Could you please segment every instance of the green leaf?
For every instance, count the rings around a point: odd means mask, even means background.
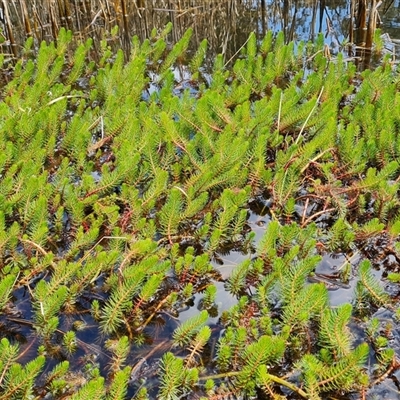
[[[324,310],[321,316],[321,320],[319,334],[321,346],[324,348],[328,348],[333,353],[335,357],[340,357],[348,355],[351,350],[351,336],[349,328],[347,325],[349,323],[352,312],[352,308],[351,304],[344,304],[334,308],[328,308]]]
[[[176,328],[173,334],[173,340],[176,345],[183,346],[187,345],[195,334],[201,329],[208,319],[209,316],[207,311],[203,310],[197,315],[190,318],[179,326],[180,327]]]
[[[377,306],[381,306],[385,305],[390,304],[390,298],[389,296],[379,282],[373,275],[371,271],[371,264],[369,260],[363,260],[359,266],[359,277],[360,279],[359,284],[366,292],[372,303]]]
[[[12,275],[10,274],[0,280],[0,310],[2,310],[8,302],[10,298],[12,292],[17,279],[17,275]]]

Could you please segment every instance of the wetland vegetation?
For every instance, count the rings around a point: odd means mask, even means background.
[[[1,54],[0,157],[0,399],[211,399],[246,398],[271,399],[369,398],[386,390],[398,397],[399,342],[400,220],[400,78],[398,66],[390,55],[382,57],[379,67],[361,72],[341,54],[331,57],[320,34],[315,43],[286,43],[283,33],[268,33],[260,40],[252,33],[229,69],[222,54],[205,68],[208,42],[204,39],[189,57],[187,51],[193,31],[189,28],[173,46],[169,46],[170,23],[161,32],[154,29],[148,39],[130,38],[129,54],[109,45],[119,35],[116,28],[100,43],[94,56],[91,38],[77,45],[70,31],[61,28],[57,40],[34,47],[34,38],[28,39],[15,65]],[[242,257],[229,273],[224,272],[224,258],[235,252]],[[334,303],[331,294],[341,293]]]
[[[170,43],[176,43],[190,26],[193,30],[190,49],[194,51],[205,37],[208,41],[208,57],[211,64],[216,54],[223,53],[228,61],[246,41],[253,31],[260,41],[269,30],[284,32],[286,42],[305,40],[314,41],[318,33],[323,33],[332,53],[346,50],[350,57],[362,52],[362,48],[355,49],[353,45],[370,47],[376,26],[386,33],[384,43],[393,51],[393,47],[398,46],[398,29],[400,21],[400,4],[398,0],[329,0],[206,0],[72,0],[16,0],[12,2],[0,1],[0,44],[3,50],[11,56],[18,56],[25,40],[29,37],[33,37],[37,43],[54,40],[61,28],[72,30],[75,39],[83,41],[88,37],[93,37],[92,56],[98,49],[99,40],[108,37],[109,44],[116,48],[123,48],[128,58],[132,36],[137,35],[142,41],[149,37],[153,28],[160,30],[170,21],[174,25],[168,39]],[[109,33],[117,25],[120,32],[111,38]]]

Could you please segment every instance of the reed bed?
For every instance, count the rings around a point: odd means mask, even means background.
[[[174,1],[166,0],[151,1],[137,0],[133,1],[121,0],[42,0],[18,0],[14,2],[2,1],[2,6],[4,18],[2,29],[6,39],[5,45],[12,56],[17,56],[19,49],[27,38],[33,36],[39,43],[43,40],[49,41],[54,39],[62,27],[72,30],[78,39],[83,39],[89,37],[102,38],[117,25],[119,29],[118,44],[128,51],[131,35],[137,35],[142,39],[149,37],[152,29],[162,27],[169,22],[173,22],[172,41],[175,42],[181,37],[188,27],[194,27],[195,38],[202,39],[208,36],[211,47],[220,42],[225,44],[232,39],[229,34],[221,40],[220,28],[227,25],[235,26],[241,18],[249,19],[253,2],[248,0],[240,1],[231,0],[219,1],[206,1],[184,0]],[[250,25],[249,29],[243,32],[243,36],[247,37],[252,30]],[[256,14],[254,21],[258,18]]]
[[[253,0],[174,0],[16,0],[11,2],[7,0],[0,0],[0,4],[3,18],[0,22],[0,34],[2,31],[3,41],[0,51],[17,57],[27,37],[33,37],[37,43],[54,40],[61,28],[71,29],[78,40],[85,40],[88,36],[96,40],[105,38],[128,53],[132,36],[137,35],[142,40],[150,36],[152,29],[161,29],[169,22],[173,22],[173,30],[170,36],[171,43],[176,43],[189,27],[193,28],[193,48],[197,48],[201,40],[207,37],[211,54],[222,53],[229,58],[242,46],[252,31],[262,38],[270,28],[283,30],[288,41],[296,39],[295,30],[298,24],[304,23],[305,15],[311,11],[310,38],[311,40],[326,22],[330,30],[332,23],[327,12],[325,0],[294,1],[288,0],[282,3],[274,0],[261,0],[257,2]],[[340,33],[344,37],[348,36],[351,43],[367,47],[371,46],[373,34],[380,20],[379,9],[385,10],[392,5],[392,1],[364,0],[352,0],[349,12],[351,17],[347,28],[339,27],[349,31]],[[118,34],[111,39],[108,33],[117,26]],[[345,7],[347,2],[338,1],[336,6]]]

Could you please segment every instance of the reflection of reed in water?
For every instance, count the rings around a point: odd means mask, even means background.
[[[352,42],[354,42],[357,46],[361,46],[370,49],[372,46],[374,32],[376,31],[378,20],[378,9],[382,2],[374,0],[366,1],[368,0],[352,0],[351,11],[353,19],[355,22],[354,31],[350,32]]]
[[[115,44],[129,51],[130,38],[137,34],[141,40],[149,37],[153,28],[161,30],[168,21],[173,23],[171,42],[177,41],[188,27],[192,27],[194,32],[194,48],[204,38],[208,39],[211,56],[222,52],[228,60],[245,42],[251,32],[256,32],[260,38],[268,29],[285,31],[286,40],[313,39],[318,32],[324,32],[326,36],[331,35],[338,41],[347,37],[350,30],[350,41],[368,46],[378,20],[378,6],[382,3],[375,0],[351,0],[351,10],[346,0],[305,0],[301,1],[291,0],[145,0],[16,0],[12,2],[5,0],[0,0],[2,9],[3,21],[0,25],[6,40],[2,47],[3,51],[17,56],[20,48],[28,36],[32,36],[38,41],[54,39],[61,27],[73,30],[76,37],[83,40],[87,37],[102,38],[116,26],[120,29]],[[393,0],[386,0],[384,6],[389,8]],[[353,28],[355,28],[356,37],[353,38]]]
[[[392,0],[386,2],[375,0],[351,0],[351,21],[355,23],[351,26],[349,36],[351,42],[355,44],[356,53],[354,54],[358,59],[362,61],[363,68],[369,68],[375,32],[381,23],[381,18],[379,12],[381,6],[383,14],[385,14],[393,4]]]

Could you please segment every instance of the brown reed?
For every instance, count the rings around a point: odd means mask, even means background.
[[[260,37],[265,35],[270,20],[277,21],[285,32],[287,40],[295,39],[295,27],[300,17],[297,12],[299,6],[309,7],[312,11],[310,38],[315,37],[318,10],[320,16],[319,27],[322,26],[322,16],[326,8],[326,0],[286,0],[282,3],[277,0],[259,0],[258,7],[254,7],[254,0],[71,0],[16,0],[12,2],[8,0],[0,0],[4,14],[4,22],[0,29],[6,37],[7,48],[3,43],[0,51],[10,53],[16,58],[28,36],[34,37],[37,44],[44,40],[49,41],[56,37],[61,27],[70,29],[78,39],[83,40],[88,37],[100,40],[117,25],[120,33],[115,44],[129,51],[130,39],[133,35],[138,35],[141,40],[148,38],[154,27],[161,30],[167,22],[173,22],[173,30],[170,38],[172,42],[178,40],[189,26],[194,29],[194,39],[198,42],[207,37],[212,54],[223,53],[228,59],[244,43],[251,32],[255,31]],[[351,16],[349,30],[350,42],[365,46],[370,45],[378,20],[378,0],[352,0],[350,8]],[[391,1],[386,0],[385,5]]]
[[[10,15],[8,7],[8,3],[7,0],[2,0],[4,15],[6,28],[6,32],[10,43],[10,47],[11,51],[15,58],[17,56],[17,52],[16,43],[14,37],[13,29],[11,24]]]

